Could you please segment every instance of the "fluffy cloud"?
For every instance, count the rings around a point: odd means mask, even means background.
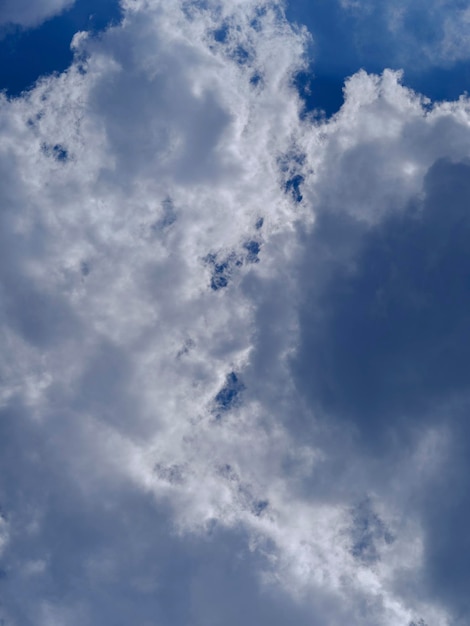
[[[33,2],[26,0],[4,0],[0,7],[0,25],[13,24],[25,27],[34,27],[53,16],[72,6],[75,0],[41,0]]]
[[[470,109],[466,100],[433,107],[399,84],[400,75],[387,71],[380,77],[359,73],[347,83],[345,107],[328,123],[301,122],[293,78],[304,66],[308,34],[287,23],[279,5],[254,1],[193,3],[126,1],[123,22],[95,40],[80,32],[74,39],[75,62],[65,74],[44,79],[26,96],[1,102],[1,190],[2,442],[0,481],[3,619],[9,624],[239,624],[242,604],[244,624],[268,623],[447,626],[457,613],[468,615],[464,590],[469,575],[457,545],[466,506],[465,413],[465,240]],[[452,585],[439,574],[451,559],[460,572]]]

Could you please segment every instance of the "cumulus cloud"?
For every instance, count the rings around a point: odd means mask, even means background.
[[[30,2],[27,0],[4,0],[0,6],[0,25],[4,25],[13,24],[28,28],[37,26],[46,20],[56,15],[69,8],[73,5],[75,0],[35,0],[35,2]]]
[[[1,256],[2,318],[0,524],[2,616],[7,624],[240,624],[256,624],[449,625],[467,611],[464,589],[470,575],[458,547],[466,512],[465,342],[466,218],[470,108],[466,100],[434,106],[401,85],[398,72],[374,76],[360,72],[347,83],[343,110],[328,123],[302,120],[293,78],[306,64],[307,33],[287,23],[279,4],[250,1],[204,3],[125,1],[123,21],[95,40],[80,32],[73,40],[75,62],[65,74],[44,79],[20,99],[1,99]],[[440,573],[451,561],[459,572],[452,585]]]

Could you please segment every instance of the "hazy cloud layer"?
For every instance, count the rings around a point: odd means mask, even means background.
[[[28,0],[2,0],[0,7],[0,25],[12,24],[27,27],[36,27],[44,21],[70,7],[74,4],[75,0],[35,0],[33,3]]]
[[[429,1],[417,0],[412,1],[408,0],[389,1],[377,3],[372,0],[339,0],[340,6],[354,18],[358,29],[357,42],[360,48],[393,49],[395,60],[399,63],[407,63],[412,59],[424,68],[427,64],[448,66],[455,62],[468,59],[470,51],[470,38],[468,32],[470,13],[468,5],[460,0],[433,0]],[[372,25],[375,29],[375,35],[370,32]]]
[[[467,306],[470,106],[466,99],[433,107],[400,84],[400,75],[387,70],[381,77],[358,73],[347,83],[342,112],[325,124],[302,119],[293,77],[304,67],[308,34],[287,23],[278,4],[253,1],[166,2],[126,1],[124,20],[97,40],[79,32],[74,39],[75,62],[67,73],[44,80],[22,98],[1,101],[1,326],[0,585],[2,617],[7,625],[182,624],[348,624],[360,626],[444,626],[468,622],[466,520],[468,515]]]

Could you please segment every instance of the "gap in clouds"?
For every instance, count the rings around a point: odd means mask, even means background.
[[[56,16],[51,18],[36,28],[26,29],[11,24],[0,29],[0,90],[4,90],[9,96],[15,97],[33,86],[39,77],[66,70],[72,62],[73,54],[70,46],[73,36],[80,31],[90,31],[96,35],[112,24],[119,22],[123,15],[118,0],[77,0],[71,8]]]

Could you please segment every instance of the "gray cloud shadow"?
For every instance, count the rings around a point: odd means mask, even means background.
[[[18,404],[0,412],[0,512],[10,526],[10,538],[1,560],[0,592],[2,600],[1,608],[12,622],[32,626],[39,622],[41,606],[50,605],[71,625],[112,624],[116,626],[160,624],[164,626],[204,626],[224,624],[228,626],[269,624],[280,626],[292,621],[301,626],[324,623],[312,621],[311,607],[298,604],[279,588],[262,587],[258,574],[270,564],[260,552],[249,550],[247,533],[240,528],[227,529],[216,523],[205,534],[178,533],[173,522],[174,517],[170,501],[156,499],[120,476],[93,470],[93,435],[83,433],[72,415],[50,414],[41,422],[29,419],[27,409]],[[326,600],[319,595],[315,603],[329,612]]]
[[[376,227],[367,226],[342,213],[320,213],[311,239],[305,243],[307,252],[302,262],[303,300],[300,312],[301,341],[292,369],[298,391],[321,423],[338,433],[344,428],[356,434],[357,452],[367,458],[383,458],[383,464],[395,463],[426,427],[442,423],[451,429],[454,441],[451,462],[433,486],[419,494],[415,510],[423,521],[426,538],[424,577],[429,592],[446,601],[458,615],[469,616],[470,560],[470,541],[466,530],[470,519],[470,429],[468,425],[470,350],[470,164],[438,160],[425,177],[422,201],[417,199],[403,211],[387,217]],[[306,423],[292,427],[309,429]]]

